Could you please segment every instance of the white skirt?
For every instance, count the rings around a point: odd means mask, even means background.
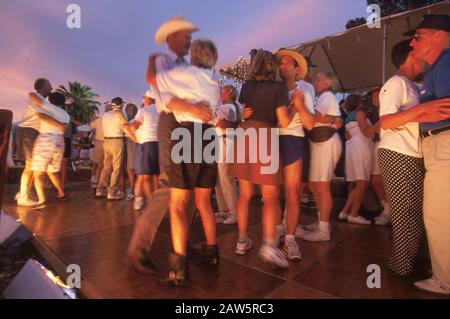
[[[353,138],[346,143],[346,153],[345,164],[346,180],[351,182],[352,181],[364,180],[365,181],[370,181],[370,177],[372,172],[373,164],[373,143],[370,141],[366,141],[359,138]]]
[[[336,132],[330,139],[325,142],[317,143],[310,141],[311,155],[310,159],[309,182],[329,182],[332,178],[338,161],[339,161],[342,151],[342,143],[339,136]]]

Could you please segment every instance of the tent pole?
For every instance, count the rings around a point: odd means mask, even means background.
[[[387,66],[386,60],[387,58],[387,24],[386,22],[383,26],[383,67],[382,80],[382,84],[384,84],[386,80]]]

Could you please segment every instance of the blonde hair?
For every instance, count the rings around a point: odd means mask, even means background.
[[[256,53],[251,62],[248,75],[250,80],[263,81],[271,80],[275,78],[277,67],[276,58],[272,52],[259,49]]]
[[[190,50],[191,60],[191,64],[198,67],[207,69],[211,69],[216,63],[218,58],[218,54],[217,49],[215,45],[212,41],[205,39],[200,39],[193,41]]]

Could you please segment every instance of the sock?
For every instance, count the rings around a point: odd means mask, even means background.
[[[295,235],[291,235],[287,234],[285,240],[286,242],[291,241],[295,241]]]
[[[239,233],[239,241],[246,241],[248,240],[248,236],[247,233]]]
[[[321,231],[328,232],[330,232],[330,226],[329,222],[327,222],[319,221],[319,225],[318,229]]]

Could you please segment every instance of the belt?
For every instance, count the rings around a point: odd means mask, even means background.
[[[429,130],[426,132],[421,132],[421,137],[424,138],[434,135],[436,135],[445,131],[446,131],[450,130],[450,126],[445,126],[447,127],[438,128]]]
[[[119,137],[104,137],[105,140],[116,139],[123,139],[123,136]]]

